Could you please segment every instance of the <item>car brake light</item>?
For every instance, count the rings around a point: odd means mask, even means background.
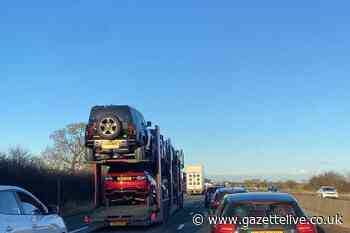
[[[220,202],[218,201],[214,201],[212,205],[214,209],[215,208],[218,208],[220,204]]]
[[[96,147],[95,152],[96,150],[96,152],[95,156],[98,157],[102,156],[101,155],[100,152],[101,154],[102,150],[100,147]]]
[[[91,216],[84,216],[83,220],[86,224],[90,224],[92,221],[93,220]]]
[[[151,221],[153,222],[157,222],[157,213],[156,212],[152,212],[151,217]]]
[[[131,138],[135,138],[136,136],[136,130],[134,125],[132,124],[128,124],[128,137]]]
[[[92,125],[87,128],[87,135],[89,140],[92,140],[93,138],[94,132],[96,125],[96,123],[93,123]]]
[[[297,224],[297,226],[296,226],[299,233],[317,233],[316,227],[313,224],[309,223],[303,223],[301,224]]]
[[[232,224],[217,224],[219,225],[215,225],[215,229],[216,228],[214,232],[217,233],[234,233],[236,229],[236,225]]]

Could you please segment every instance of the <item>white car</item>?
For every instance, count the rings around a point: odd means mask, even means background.
[[[67,228],[62,218],[57,215],[57,208],[53,207],[49,209],[30,193],[23,189],[11,186],[0,186],[0,233],[67,233]]]
[[[323,198],[338,198],[339,196],[337,191],[334,187],[328,186],[322,186],[317,192],[320,197]]]

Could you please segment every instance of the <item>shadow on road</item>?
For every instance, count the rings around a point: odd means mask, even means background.
[[[323,228],[322,227],[318,225],[317,228],[317,233],[327,233],[329,232],[325,232]]]
[[[317,231],[318,229],[318,233],[349,233],[350,231],[350,229],[348,228],[343,227],[334,225],[325,225],[323,226],[318,226]]]
[[[108,233],[121,232],[147,232],[150,230],[154,230],[156,231],[161,228],[162,225],[158,224],[152,224],[154,225],[146,226],[136,226],[114,227],[107,227],[101,228],[98,232]]]

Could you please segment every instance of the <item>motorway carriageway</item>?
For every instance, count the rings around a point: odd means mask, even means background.
[[[82,221],[82,216],[78,216],[75,218],[70,219],[66,219],[66,223],[70,229],[69,233],[144,233],[210,233],[210,227],[208,223],[204,223],[204,224],[200,226],[196,226],[192,223],[192,219],[193,215],[198,214],[202,214],[207,217],[207,209],[204,208],[203,196],[192,196],[187,198],[186,197],[184,208],[185,209],[177,211],[173,216],[171,216],[167,223],[160,225],[155,225],[148,227],[128,227],[110,228],[95,230],[95,231],[87,226],[81,225]],[[318,233],[350,233],[350,229],[329,225],[318,229]]]

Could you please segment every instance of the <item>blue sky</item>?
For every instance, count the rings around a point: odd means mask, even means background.
[[[184,148],[188,164],[203,163],[208,174],[257,175],[276,175],[307,176],[324,170],[349,171],[350,154],[350,96],[349,61],[350,55],[349,4],[346,0],[333,3],[326,1],[260,1],[250,2],[224,1],[220,3],[212,1],[105,1],[101,2],[91,1],[34,1],[26,2],[2,1],[0,9],[0,117],[2,135],[0,143],[0,151],[19,143],[34,152],[40,152],[49,142],[49,136],[52,131],[73,122],[86,121],[91,107],[96,104],[129,104],[141,110],[147,119],[159,124],[166,134],[172,138],[175,144]]]

